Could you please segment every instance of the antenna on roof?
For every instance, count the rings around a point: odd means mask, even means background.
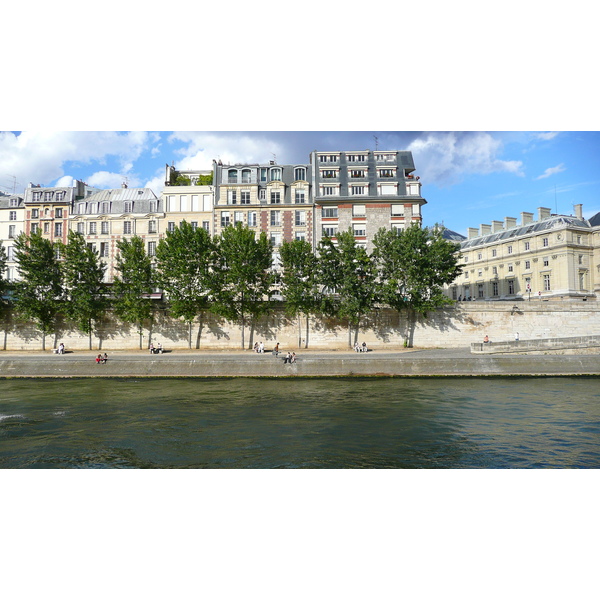
[[[275,153],[271,153],[273,157],[273,164],[277,164],[276,154]]]
[[[378,137],[374,135],[373,137],[375,141],[375,149],[377,152],[378,148]]]

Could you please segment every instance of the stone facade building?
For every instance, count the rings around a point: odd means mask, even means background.
[[[462,242],[460,247],[463,272],[446,291],[453,300],[513,300],[595,298],[600,294],[600,223],[596,223],[598,215],[589,221],[583,218],[582,205],[575,205],[575,215],[564,215],[552,214],[549,208],[539,207],[536,221],[532,212],[522,212],[520,224],[515,217],[507,217],[502,221],[493,221],[478,228],[468,228],[468,238]]]

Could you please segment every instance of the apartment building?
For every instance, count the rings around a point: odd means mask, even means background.
[[[314,183],[315,231],[315,246],[325,234],[334,239],[340,231],[352,230],[358,243],[363,244],[369,252],[373,250],[372,239],[379,229],[403,229],[415,223],[422,224],[421,207],[427,202],[420,194],[420,178],[414,174],[415,167],[411,151],[378,151],[365,150],[361,151],[312,152],[310,156],[311,177]]]
[[[24,199],[22,195],[10,195],[0,194],[0,245],[4,248],[7,259],[5,277],[12,282],[17,276],[17,264],[14,259],[14,240],[24,231],[25,225],[25,210]]]
[[[521,212],[521,222],[517,225],[517,218],[509,217],[473,228],[468,228],[468,238],[461,243],[463,273],[448,287],[447,294],[454,300],[538,300],[596,297],[600,292],[600,213],[589,221],[583,218],[582,205],[575,205],[575,215],[552,214],[549,208],[541,207],[537,209],[537,221],[531,212]]]
[[[144,240],[148,254],[153,257],[160,237],[159,226],[165,219],[162,202],[150,188],[129,188],[124,183],[122,188],[97,191],[75,202],[69,220],[69,227],[84,235],[89,246],[98,251],[101,258],[108,266],[105,276],[105,282],[112,282],[116,273],[117,240],[137,235]]]

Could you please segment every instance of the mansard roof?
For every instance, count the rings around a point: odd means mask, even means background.
[[[589,229],[591,225],[589,221],[572,216],[560,215],[555,215],[541,221],[531,223],[466,240],[461,243],[461,250],[463,250],[520,237],[557,229],[561,229],[569,227],[576,227]]]

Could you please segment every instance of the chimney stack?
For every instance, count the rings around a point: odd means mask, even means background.
[[[505,217],[504,221],[505,227],[506,230],[516,227],[517,223],[517,219],[513,217]]]
[[[583,220],[582,204],[576,204],[574,206],[576,217],[581,220]]]
[[[467,229],[468,239],[471,239],[479,236],[479,232],[478,228],[470,227],[468,228]]]
[[[495,233],[503,230],[503,222],[501,221],[496,220],[492,220],[492,232]]]
[[[527,212],[521,212],[521,221],[522,225],[526,225],[532,222],[533,220],[533,213]]]
[[[542,207],[538,207],[538,221],[542,221],[548,218],[550,218],[551,214],[551,209],[549,208]]]
[[[491,233],[491,225],[487,224],[481,224],[480,227],[480,235],[482,236],[487,235]]]

